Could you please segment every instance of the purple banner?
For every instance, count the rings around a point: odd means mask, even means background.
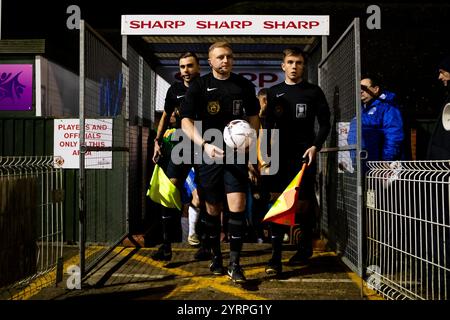
[[[11,111],[27,111],[32,110],[32,96],[33,92],[32,88],[33,72],[33,64],[0,64],[0,111],[6,110]]]

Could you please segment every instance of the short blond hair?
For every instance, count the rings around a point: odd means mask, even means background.
[[[298,47],[290,47],[283,50],[283,58],[282,60],[284,61],[286,57],[291,56],[297,56],[295,57],[301,56],[303,57],[305,64],[307,59],[305,52],[300,48]]]
[[[208,53],[209,53],[213,50],[217,48],[227,48],[231,50],[232,50],[232,48],[230,44],[228,42],[224,41],[220,41],[213,43],[209,48]]]

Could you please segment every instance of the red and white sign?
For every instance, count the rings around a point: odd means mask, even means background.
[[[241,75],[254,83],[255,87],[255,93],[257,94],[261,88],[268,88],[280,82],[284,81],[285,77],[284,71],[281,68],[281,61],[279,66],[250,67],[237,65],[233,66],[233,72]],[[156,91],[156,101],[155,110],[161,112],[164,110],[165,96],[170,84],[183,80],[179,77],[179,67],[160,67],[155,70],[161,77],[157,76]],[[209,68],[206,72],[210,72]],[[163,79],[167,79],[167,82]],[[202,73],[203,75],[207,73]]]
[[[329,35],[329,15],[304,15],[300,16],[290,15],[241,15],[237,16],[221,15],[122,15],[122,20],[121,31],[122,35],[229,35]]]
[[[272,67],[274,66],[256,67],[233,66],[233,72],[241,75],[254,83],[256,89],[256,93],[263,88],[268,88],[280,82],[284,81],[285,77],[284,71],[281,68],[281,60],[280,62],[280,66]]]
[[[79,169],[79,149],[80,130],[79,119],[54,119],[54,165],[57,168],[72,169]],[[99,147],[112,147],[112,119],[86,119],[85,124],[85,140],[86,146]],[[87,151],[85,158],[85,169],[112,169],[112,151]]]

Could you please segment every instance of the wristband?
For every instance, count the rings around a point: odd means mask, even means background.
[[[201,145],[201,149],[204,150],[204,147],[207,142],[208,141],[204,140],[203,141]]]

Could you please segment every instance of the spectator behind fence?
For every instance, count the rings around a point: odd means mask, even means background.
[[[361,99],[362,103],[361,120],[362,139],[361,144],[361,149],[367,151],[367,161],[392,161],[401,159],[402,155],[404,138],[403,121],[400,109],[394,93],[382,90],[378,82],[373,78],[363,78],[361,81]],[[356,118],[353,118],[350,124],[348,139],[348,145],[357,144],[357,133]],[[350,151],[353,164],[355,164],[356,155],[354,150]]]
[[[447,90],[445,99],[430,139],[427,155],[427,159],[432,160],[446,160],[450,159],[450,95],[448,87],[448,81],[450,81],[450,56],[447,56],[439,65],[439,74],[438,79],[442,81]]]

